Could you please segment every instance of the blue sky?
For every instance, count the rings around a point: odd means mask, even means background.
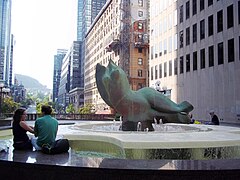
[[[51,89],[52,89],[53,72],[53,66],[54,56],[58,49],[64,48],[68,49],[71,45],[72,41],[76,40],[77,18],[77,0],[13,0],[12,5],[12,33],[14,34],[16,42],[14,54],[13,71],[17,74],[21,74],[30,76],[36,79],[41,83]]]

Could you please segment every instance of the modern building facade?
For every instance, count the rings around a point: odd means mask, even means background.
[[[102,99],[97,89],[95,79],[95,68],[97,63],[107,66],[110,59],[114,61],[118,65],[126,72],[130,83],[131,89],[137,90],[143,87],[147,86],[148,56],[148,1],[131,0],[109,0],[98,15],[89,30],[86,36],[85,71],[84,102],[94,105],[96,111],[109,109],[109,108]]]
[[[195,119],[204,120],[210,120],[209,111],[214,110],[222,122],[240,123],[240,93],[238,93],[240,86],[240,58],[239,54],[240,50],[240,0],[230,0],[165,0],[161,1],[153,0],[150,3],[150,39],[149,80],[150,86],[154,86],[157,82],[161,82],[161,89],[169,89],[171,93],[170,98],[177,103],[186,100],[194,105],[193,115]]]
[[[0,0],[0,82],[3,82],[7,87],[9,84],[10,61],[11,53],[11,9],[12,1],[10,0]]]
[[[80,42],[78,41],[74,41],[71,47],[66,54],[63,59],[61,69],[61,76],[59,88],[58,97],[58,103],[65,107],[70,103],[69,96],[69,92],[74,89],[81,86],[80,85],[81,81],[80,80],[80,60],[79,56],[80,48]]]
[[[77,40],[80,41],[84,41],[85,37],[86,34],[89,29],[95,18],[98,14],[107,1],[105,0],[78,0],[78,8],[77,27]]]
[[[80,65],[81,81],[80,88],[84,88],[84,73],[85,53],[85,36],[90,27],[97,15],[100,11],[106,2],[106,0],[78,0],[78,11],[77,30],[77,41],[80,41],[81,48],[80,53]]]
[[[10,60],[9,67],[9,76],[8,81],[9,83],[8,84],[10,88],[12,86],[13,78],[13,63],[14,55],[15,43],[15,41],[16,43],[15,38],[13,34],[11,34],[11,42],[10,55],[9,62]]]
[[[59,87],[61,78],[61,74],[62,62],[67,52],[67,50],[65,49],[59,49],[58,48],[56,56],[55,54],[54,57],[54,63],[53,80],[53,89],[52,98],[53,102],[57,102]]]

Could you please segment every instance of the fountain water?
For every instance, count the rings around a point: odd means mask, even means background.
[[[164,124],[160,124],[154,123],[153,126],[156,130],[149,132],[146,128],[144,131],[128,131],[128,132],[119,130],[121,126],[121,122],[114,121],[112,122],[89,122],[77,124],[70,126],[70,132],[63,135],[70,140],[70,144],[73,149],[79,152],[85,152],[83,151],[105,153],[116,158],[131,159],[189,159],[193,160],[214,159],[219,159],[240,158],[240,128],[223,126],[198,125],[192,124],[176,124],[172,123]],[[139,130],[141,129],[141,122],[139,122],[137,128]]]

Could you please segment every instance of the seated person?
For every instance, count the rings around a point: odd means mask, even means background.
[[[45,144],[52,145],[55,141],[58,129],[58,123],[57,119],[56,119],[51,116],[52,110],[52,109],[50,106],[44,105],[41,107],[41,111],[43,115],[43,117],[38,118],[35,122],[34,130],[35,134],[35,137],[38,137],[36,138],[32,138],[32,143],[35,149],[37,150],[41,150],[43,145]]]
[[[218,117],[214,112],[212,109],[209,114],[210,114],[211,118],[211,122],[208,124],[213,125],[219,125],[220,124],[219,121]]]
[[[12,128],[13,136],[13,145],[14,149],[21,150],[33,149],[32,148],[31,140],[28,138],[27,131],[34,133],[33,127],[32,127],[28,125],[27,124],[25,120],[26,118],[26,110],[22,108],[18,108],[14,113],[13,118]]]

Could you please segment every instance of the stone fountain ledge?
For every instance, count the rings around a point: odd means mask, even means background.
[[[114,132],[100,131],[95,131],[90,129],[94,124],[100,126],[105,125],[112,124],[112,122],[88,122],[86,123],[76,124],[72,126],[66,126],[67,129],[62,129],[62,135],[67,138],[71,141],[79,140],[94,141],[98,141],[111,143],[125,149],[154,149],[187,148],[200,148],[219,147],[240,146],[240,128],[236,127],[222,126],[204,125],[186,124],[167,124],[172,126],[179,125],[188,128],[192,127],[201,129],[198,131],[174,132],[135,132],[118,131]],[[61,132],[58,133],[61,134]]]

